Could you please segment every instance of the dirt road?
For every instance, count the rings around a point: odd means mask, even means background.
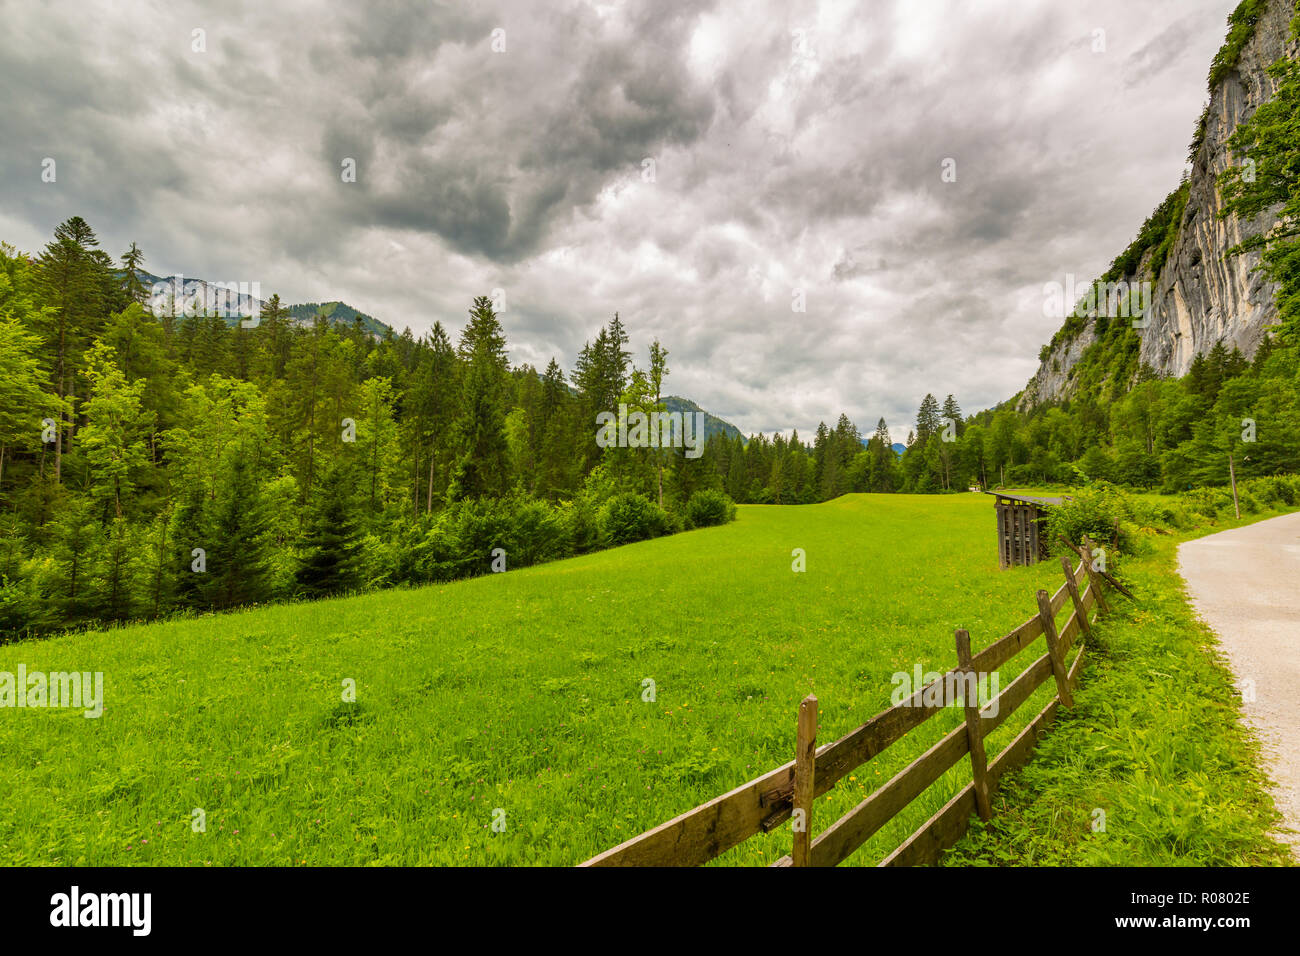
[[[1247,722],[1262,742],[1267,763],[1265,768],[1275,782],[1274,797],[1288,827],[1300,832],[1300,512],[1233,529],[1181,544],[1178,554],[1180,572],[1186,583],[1193,606],[1219,637],[1243,697],[1243,709]],[[1300,858],[1299,832],[1283,835]]]

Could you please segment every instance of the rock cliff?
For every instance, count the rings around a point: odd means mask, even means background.
[[[1221,198],[1216,182],[1218,175],[1242,160],[1233,157],[1226,143],[1234,130],[1274,93],[1275,81],[1265,71],[1278,58],[1300,54],[1300,44],[1291,38],[1291,21],[1296,15],[1295,0],[1269,0],[1253,5],[1257,12],[1246,29],[1249,37],[1237,50],[1230,41],[1216,61],[1208,107],[1197,134],[1190,175],[1172,200],[1183,209],[1162,257],[1153,248],[1139,249],[1136,266],[1122,270],[1122,282],[1152,281],[1151,300],[1139,334],[1138,361],[1123,369],[1123,374],[1144,363],[1164,375],[1183,376],[1196,355],[1210,351],[1218,341],[1252,356],[1268,328],[1278,321],[1273,284],[1254,271],[1261,261],[1258,251],[1229,256],[1227,250],[1252,235],[1272,228],[1276,217],[1266,212],[1251,223],[1219,218]],[[1071,396],[1078,387],[1074,368],[1097,338],[1096,319],[1069,320],[1044,352],[1040,368],[1018,400],[1021,409]],[[1242,4],[1239,14],[1251,12],[1252,4]]]

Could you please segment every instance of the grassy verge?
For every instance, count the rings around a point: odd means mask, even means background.
[[[1177,543],[1277,515],[1273,512],[1154,538],[1151,553],[1124,564],[1137,602],[1114,596],[1111,615],[1097,627],[1074,710],[1063,712],[1029,764],[1003,781],[991,823],[980,824],[944,858],[945,865],[1284,865],[1291,861],[1285,849],[1268,835],[1279,820],[1258,764],[1256,742],[1239,721],[1239,700],[1229,672],[1217,653],[1215,635],[1195,617],[1176,570]]]

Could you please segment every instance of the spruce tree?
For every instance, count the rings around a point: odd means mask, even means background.
[[[123,271],[121,286],[123,291],[132,302],[143,303],[146,297],[146,291],[140,276],[144,255],[135,242],[132,242],[127,252],[122,255],[121,260]]]
[[[503,495],[509,487],[509,450],[505,432],[505,354],[504,335],[488,298],[476,298],[470,326],[462,337],[462,349],[468,344],[470,348],[463,392],[461,412],[456,428],[460,451],[448,496],[453,500]]]
[[[199,582],[208,605],[218,608],[228,608],[265,600],[269,594],[266,549],[266,518],[260,489],[252,468],[243,454],[236,454],[231,461],[228,475],[213,506],[210,527],[211,549],[208,553],[207,572]]]
[[[940,411],[938,403],[934,395],[927,393],[918,410],[915,433],[916,440],[921,446],[925,446],[930,436],[941,428]]]
[[[964,424],[961,409],[954,397],[950,392],[943,405],[941,418],[945,420],[940,423],[946,426],[946,421],[951,421],[958,437],[964,432]]]
[[[183,608],[199,608],[205,606],[207,590],[204,579],[207,552],[212,548],[207,509],[209,498],[203,483],[195,481],[187,485],[173,514],[166,545],[173,557],[167,575],[173,579],[176,605]],[[195,550],[201,550],[202,555],[195,555]]]
[[[362,536],[356,499],[356,473],[350,462],[341,459],[330,468],[316,490],[309,513],[308,530],[303,542],[303,557],[296,576],[299,593],[309,597],[319,597],[357,587],[360,582],[360,548]]]

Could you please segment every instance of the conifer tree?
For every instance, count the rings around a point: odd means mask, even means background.
[[[339,460],[331,466],[313,496],[304,544],[304,555],[296,575],[299,593],[311,597],[318,597],[355,588],[360,584],[360,550],[361,532],[356,503],[356,474],[354,466],[346,460]]]
[[[918,410],[915,433],[916,440],[923,448],[928,441],[930,436],[941,428],[940,412],[938,403],[933,394],[927,393]]]
[[[122,290],[132,302],[142,304],[146,297],[146,291],[142,280],[139,274],[144,260],[144,255],[135,242],[132,242],[129,249],[121,257],[123,272],[121,283]]]
[[[229,470],[218,498],[211,508],[212,516],[209,523],[211,548],[208,554],[206,574],[200,579],[200,588],[207,604],[217,608],[228,608],[265,600],[268,593],[266,545],[266,517],[259,485],[245,456],[237,455],[231,458]]]
[[[503,495],[509,487],[509,452],[505,434],[505,339],[488,297],[476,298],[470,325],[462,337],[461,348],[468,349],[461,413],[456,428],[460,451],[448,495],[452,500]]]

